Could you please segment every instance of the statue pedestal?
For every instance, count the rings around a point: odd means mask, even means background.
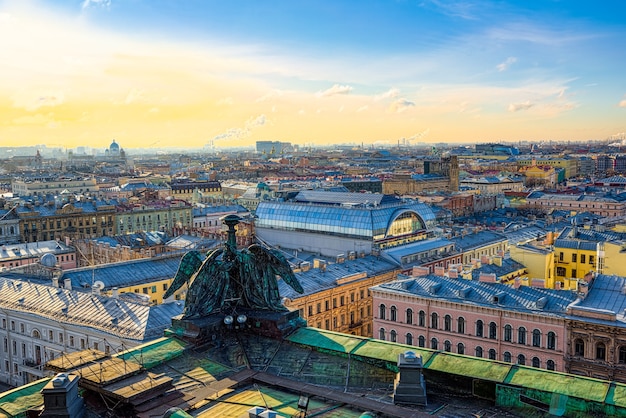
[[[259,334],[267,337],[280,339],[290,334],[298,328],[306,325],[306,321],[300,317],[298,311],[275,312],[271,311],[243,309],[238,309],[231,314],[220,312],[212,314],[199,318],[184,318],[180,315],[172,318],[172,327],[166,331],[165,336],[173,336],[196,345],[201,345],[217,341],[225,332],[250,332]],[[245,318],[244,322],[237,321]]]

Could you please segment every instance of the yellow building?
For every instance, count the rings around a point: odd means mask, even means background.
[[[569,178],[578,176],[579,168],[579,160],[576,159],[559,157],[555,156],[555,157],[536,158],[521,160],[521,159],[517,161],[518,168],[529,167],[533,165],[544,166],[549,166],[555,168],[561,168],[565,170],[565,178]]]
[[[546,166],[539,166],[533,165],[531,166],[527,166],[521,167],[519,171],[525,175],[526,179],[526,186],[531,187],[537,186],[554,187],[557,183],[557,173],[554,167]]]
[[[554,242],[555,272],[555,277],[557,281],[561,281],[566,278],[581,279],[585,277],[585,275],[591,271],[597,271],[596,260],[597,262],[597,249],[598,243],[589,241],[585,241],[577,239],[559,238]]]
[[[603,274],[610,275],[614,275],[626,277],[626,242],[622,241],[610,241],[598,244],[598,259],[597,272]]]

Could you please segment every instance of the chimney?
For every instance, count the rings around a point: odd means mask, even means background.
[[[531,286],[537,288],[545,288],[545,279],[533,278],[531,282]]]
[[[336,260],[337,264],[339,264],[344,263],[345,259],[345,254],[342,253],[337,255]]]
[[[514,280],[514,286],[513,284],[514,289],[519,289],[521,285],[521,279],[518,277],[517,276]]]
[[[71,279],[67,278],[65,279],[64,280],[64,288],[67,290],[72,290],[72,286]]]
[[[445,270],[444,267],[440,266],[435,266],[434,269],[434,274],[437,276],[443,277],[444,275]]]
[[[496,283],[497,278],[495,274],[495,273],[486,274],[481,272],[479,276],[479,282],[490,283]]]
[[[422,277],[427,276],[431,273],[428,267],[416,266],[414,266],[412,270],[412,274],[411,275],[415,277]]]
[[[482,255],[480,260],[481,262],[481,264],[486,265],[491,264],[490,259],[487,255]]]
[[[52,279],[52,285],[54,288],[58,288],[59,286],[59,278],[55,276],[53,276]]]
[[[112,296],[110,296],[114,299],[118,299],[119,295],[119,289],[117,287],[113,287],[112,290]]]
[[[558,281],[556,282],[555,283],[555,290],[561,290],[562,288],[562,282]]]
[[[44,409],[38,417],[82,417],[84,407],[83,398],[78,395],[78,386],[79,376],[65,373],[59,373],[42,388],[41,392],[43,396]]]
[[[502,265],[502,257],[498,255],[499,256],[493,256],[492,259],[492,263],[497,266],[501,267]]]
[[[452,279],[457,279],[458,277],[458,271],[455,269],[450,269],[448,272],[448,277]]]

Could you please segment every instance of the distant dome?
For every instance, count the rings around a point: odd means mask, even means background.
[[[112,152],[119,152],[120,146],[119,148],[119,144],[116,143],[114,139],[109,148],[109,150]]]
[[[49,253],[47,253],[42,256],[39,263],[46,267],[54,267],[56,264],[56,258],[53,254]]]

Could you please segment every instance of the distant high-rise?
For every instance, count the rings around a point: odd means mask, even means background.
[[[263,154],[269,156],[278,156],[287,151],[290,151],[292,148],[292,144],[288,142],[272,141],[256,141],[256,149],[257,153]]]

